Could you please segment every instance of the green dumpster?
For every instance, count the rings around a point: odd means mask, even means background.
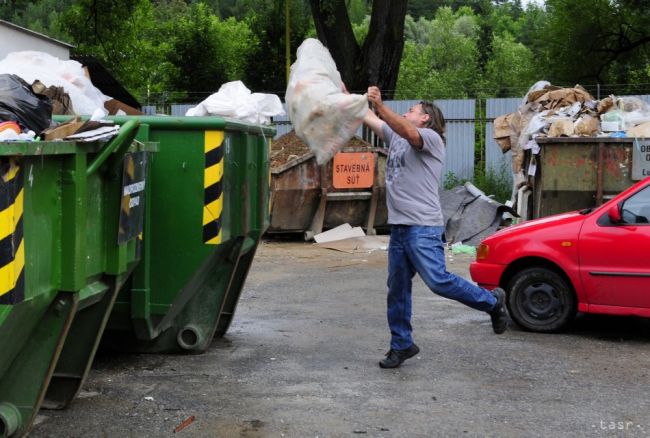
[[[138,252],[141,241],[131,228],[129,237],[125,235],[120,205],[126,156],[131,157],[131,164],[146,170],[146,145],[134,146],[132,140],[139,127],[135,120],[122,127],[118,136],[108,143],[42,142],[0,143],[0,332],[0,437],[20,436],[26,433],[40,407],[63,408],[74,398],[87,374],[118,291],[138,262]],[[134,156],[143,160],[135,164]]]
[[[150,169],[151,182],[147,191],[148,207],[144,222],[142,260],[119,293],[102,341],[102,349],[137,352],[203,352],[214,337],[225,333],[230,323],[260,239],[269,224],[270,143],[276,129],[210,117],[148,117],[138,117],[142,124],[136,138],[141,141],[154,142],[159,146]],[[130,120],[132,116],[117,116],[113,119],[120,124]]]

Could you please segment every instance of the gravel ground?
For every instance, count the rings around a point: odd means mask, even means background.
[[[430,293],[418,278],[414,283],[414,336],[422,352],[395,370],[382,370],[376,365],[387,349],[389,336],[385,319],[386,251],[352,254],[320,248],[305,242],[267,242],[261,243],[229,332],[202,355],[99,355],[79,397],[64,411],[41,411],[30,437],[149,437],[172,436],[203,437],[575,437],[650,436],[650,403],[646,394],[650,361],[650,323],[643,319],[580,316],[566,333],[549,335],[528,333],[515,328],[498,337],[492,333],[488,316]],[[468,277],[469,255],[448,256],[448,269]]]

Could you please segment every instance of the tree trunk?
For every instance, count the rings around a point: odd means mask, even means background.
[[[352,92],[364,93],[369,85],[376,85],[382,90],[383,98],[390,99],[394,95],[404,43],[404,24],[407,0],[374,0],[373,5],[369,33],[361,49],[356,42],[344,0],[310,0],[312,13],[319,40],[328,48],[348,89]]]

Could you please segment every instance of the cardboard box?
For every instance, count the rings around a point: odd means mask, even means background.
[[[75,133],[86,123],[82,121],[77,117],[67,122],[57,126],[46,129],[42,134],[44,141],[51,141],[64,138]]]
[[[118,100],[114,99],[110,99],[104,103],[104,107],[109,113],[109,115],[116,115],[120,109],[121,110],[128,115],[144,115],[144,113]]]

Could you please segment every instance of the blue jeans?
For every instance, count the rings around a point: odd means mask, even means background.
[[[391,229],[388,257],[388,280],[387,315],[391,336],[391,348],[398,350],[409,348],[413,344],[411,320],[412,308],[412,279],[417,272],[428,287],[436,294],[458,301],[475,309],[488,312],[494,308],[496,300],[492,293],[446,270],[443,240],[444,226],[415,226],[393,225]]]

